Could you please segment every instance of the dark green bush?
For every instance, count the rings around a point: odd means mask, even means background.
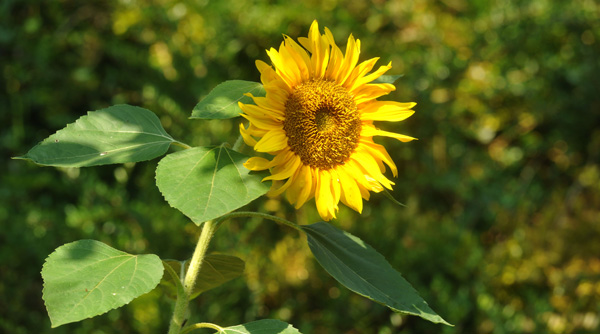
[[[401,170],[393,195],[409,207],[400,208],[375,194],[362,215],[343,208],[336,223],[373,245],[410,281],[438,313],[457,327],[434,325],[415,317],[403,317],[341,288],[316,265],[296,233],[270,223],[238,220],[224,226],[228,233],[217,234],[212,250],[233,252],[247,261],[246,280],[239,279],[203,295],[193,306],[195,319],[230,325],[270,316],[290,322],[305,333],[546,333],[592,333],[600,327],[600,277],[600,73],[600,7],[594,1],[504,1],[372,1],[210,1],[198,2],[158,1],[3,1],[0,5],[0,113],[2,157],[0,180],[0,331],[10,333],[102,333],[165,332],[171,312],[169,302],[158,293],[150,293],[126,307],[90,320],[51,329],[41,297],[42,283],[39,273],[45,257],[62,244],[84,238],[97,239],[125,251],[183,259],[191,254],[198,230],[164,202],[153,181],[155,162],[82,169],[41,168],[9,157],[21,155],[36,143],[89,111],[122,102],[154,110],[170,134],[196,146],[236,140],[238,120],[201,122],[187,119],[197,101],[218,83],[228,79],[260,80],[253,60],[267,60],[265,49],[278,46],[284,33],[293,37],[305,35],[313,18],[331,29],[341,46],[350,32],[362,41],[362,61],[379,55],[382,62],[393,61],[393,74],[404,74],[389,99],[418,102],[415,115],[393,129],[420,139],[407,145],[382,139]],[[250,206],[306,224],[319,219],[311,203],[296,213],[286,202],[278,198]]]

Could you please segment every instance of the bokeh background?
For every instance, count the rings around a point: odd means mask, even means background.
[[[305,36],[313,19],[330,28],[342,47],[350,33],[362,40],[362,61],[379,55],[381,64],[393,61],[392,74],[404,74],[390,100],[418,102],[415,115],[404,122],[380,127],[420,138],[408,144],[382,139],[400,169],[393,195],[408,206],[398,207],[380,195],[373,195],[362,216],[343,207],[335,224],[373,245],[408,279],[436,311],[456,327],[437,326],[415,317],[401,316],[344,289],[325,273],[311,256],[303,237],[288,228],[255,220],[234,220],[221,227],[210,249],[236,255],[247,261],[245,276],[204,294],[192,304],[193,320],[232,325],[266,317],[288,321],[305,333],[597,333],[600,327],[600,5],[594,0],[552,1],[465,0],[373,1],[313,0],[304,2],[229,0],[212,1],[72,0],[44,1],[2,0],[0,7],[0,148],[0,333],[164,333],[172,311],[159,289],[105,315],[51,330],[43,302],[40,272],[45,257],[62,244],[89,237],[132,253],[155,253],[164,258],[186,259],[192,252],[199,229],[163,201],[153,177],[157,161],[81,169],[39,167],[27,161],[10,160],[87,112],[123,102],[154,110],[171,136],[195,146],[235,142],[239,120],[205,122],[187,119],[194,105],[216,85],[226,79],[260,80],[253,60],[268,60],[264,49],[279,46],[283,35]],[[296,213],[282,198],[254,202],[246,209],[272,213],[303,224],[319,220],[312,202]]]

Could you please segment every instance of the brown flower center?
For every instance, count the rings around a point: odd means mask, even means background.
[[[293,152],[299,156],[304,164],[323,169],[330,169],[346,162],[358,144],[361,128],[361,122],[357,108],[353,98],[347,90],[334,82],[320,79],[315,79],[300,84],[289,97],[285,105],[285,118],[283,126],[288,138],[288,144]]]

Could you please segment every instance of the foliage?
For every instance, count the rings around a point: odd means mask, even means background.
[[[221,146],[219,147],[198,147],[171,154],[162,159],[158,166],[156,173],[157,186],[169,204],[178,209],[199,225],[206,221],[217,218],[250,202],[268,191],[269,186],[261,182],[263,175],[251,172],[242,165],[249,157]]]
[[[391,99],[418,101],[417,112],[402,131],[420,140],[389,151],[401,167],[393,195],[408,206],[400,209],[382,196],[373,196],[362,216],[343,210],[338,221],[346,230],[375,246],[427,300],[437,301],[431,306],[457,327],[444,328],[394,314],[379,305],[346,292],[316,266],[303,241],[288,236],[286,228],[241,219],[223,228],[237,237],[215,240],[215,250],[236,247],[236,256],[246,260],[246,280],[233,280],[193,301],[198,320],[209,318],[232,325],[241,320],[276,317],[307,333],[328,333],[332,327],[346,333],[430,332],[434,330],[447,333],[592,332],[599,330],[600,268],[598,253],[600,190],[599,74],[600,34],[598,5],[592,1],[553,2],[547,1],[417,1],[310,1],[303,3],[252,1],[216,1],[188,4],[167,0],[154,3],[90,1],[6,1],[0,5],[1,120],[2,170],[0,177],[0,296],[0,330],[13,333],[164,332],[170,311],[168,303],[152,293],[124,308],[93,319],[51,330],[41,296],[40,269],[46,256],[59,245],[79,239],[95,239],[132,254],[154,253],[182,259],[190,253],[197,229],[175,210],[158,205],[164,200],[152,181],[156,162],[86,169],[42,169],[8,157],[23,155],[33,145],[90,111],[125,102],[155,111],[168,134],[195,146],[231,141],[238,121],[188,122],[189,111],[220,82],[229,79],[258,81],[253,59],[267,59],[263,50],[280,42],[282,31],[291,36],[301,35],[314,18],[334,29],[337,40],[351,32],[363,42],[363,60],[379,54],[392,61],[394,74],[403,74]],[[317,215],[310,207],[295,213],[286,203],[275,198],[257,209],[305,223],[316,221]]]
[[[395,311],[420,316],[435,323],[449,324],[433,311],[408,282],[396,271],[390,265],[378,252],[358,238],[352,235],[339,230],[323,222],[303,226],[302,230],[307,233],[308,243],[315,257],[324,268],[337,280],[350,290],[389,307]]]
[[[47,138],[33,148],[26,154],[19,158],[31,160],[38,164],[43,165],[65,167],[84,167],[117,163],[136,162],[150,160],[164,154],[174,140],[163,129],[158,118],[150,111],[142,108],[125,105],[116,105],[96,112],[92,112]]]
[[[128,304],[131,300],[151,291],[159,282],[163,274],[163,267],[160,259],[154,255],[144,255],[138,256],[119,251],[100,242],[92,240],[80,240],[59,247],[48,257],[42,270],[42,276],[44,280],[44,298],[50,319],[53,327],[102,314],[112,309]]]

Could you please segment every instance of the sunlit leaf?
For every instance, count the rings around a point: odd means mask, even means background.
[[[323,222],[319,222],[314,224],[301,226],[303,230],[307,233],[309,246],[318,261],[326,270],[333,277],[349,289],[359,294],[384,305],[397,312],[416,315],[435,323],[449,324],[432,310],[411,285],[402,277],[400,273],[393,269],[384,257],[360,239],[329,224]]]
[[[248,203],[267,192],[271,182],[261,183],[262,178],[266,176],[266,173],[251,172],[242,165],[249,157],[221,146],[219,147],[197,147],[168,155],[159,162],[156,174],[156,180],[158,187],[169,204],[179,210],[198,224],[213,219],[238,208]]]
[[[205,257],[200,271],[197,278],[192,294],[191,299],[195,298],[203,292],[214,288],[242,275],[244,271],[245,265],[244,261],[237,257],[223,254],[210,254]],[[176,292],[177,282],[170,276],[165,275],[160,283],[167,287],[171,296],[176,296]],[[189,266],[189,261],[164,260],[175,272],[180,273],[182,264],[185,263],[186,271]]]
[[[149,160],[164,154],[174,140],[163,128],[157,116],[147,109],[128,105],[115,105],[108,108],[90,112],[49,137],[34,147],[26,155],[17,158],[24,159],[29,159],[38,164],[51,166],[74,167],[81,167]]]
[[[269,319],[265,319],[231,327],[224,328],[224,332],[220,333],[231,334],[302,334],[291,325],[279,320]]]
[[[203,99],[194,107],[190,118],[207,119],[225,119],[237,117],[241,112],[237,102],[248,103],[252,103],[252,99],[244,94],[249,93],[255,96],[264,96],[265,92],[262,84],[255,82],[239,80],[232,80],[223,82],[217,86]]]
[[[158,285],[163,274],[163,266],[161,260],[155,255],[133,255],[120,251],[94,240],[81,240],[58,247],[46,260],[42,270],[42,277],[44,281],[43,297],[53,327],[78,321],[98,315],[127,304],[137,297],[150,291]]]

